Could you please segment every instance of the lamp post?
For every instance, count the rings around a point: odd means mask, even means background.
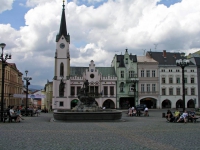
[[[3,51],[6,45],[5,43],[1,43],[0,46],[2,48],[2,52],[0,56],[0,57],[2,64],[2,81],[1,96],[1,121],[3,121],[3,117],[4,103],[4,77],[5,73],[3,72],[5,72],[5,68],[7,64],[6,65],[6,60],[9,59],[11,59],[11,55],[10,54],[6,54],[5,57]]]
[[[32,78],[27,76],[28,70],[26,70],[25,73],[26,73],[26,77],[24,77],[24,79],[26,82],[26,106],[25,113],[27,117],[28,115],[27,111],[28,103],[28,87],[30,84],[30,82],[28,81],[32,80]]]
[[[176,60],[176,65],[182,68],[182,92],[183,106],[183,113],[185,110],[185,85],[184,72],[184,68],[189,65],[189,63],[190,61],[186,59],[184,59],[185,53],[181,53],[181,56],[182,58],[178,60]]]
[[[134,91],[135,103],[135,107],[138,103],[138,102],[137,95],[138,97],[137,88],[137,82],[138,82],[137,78],[137,74],[134,74],[134,82],[133,80],[134,86]]]

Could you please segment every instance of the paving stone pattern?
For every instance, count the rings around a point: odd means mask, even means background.
[[[162,118],[162,112],[166,112],[166,110],[150,110],[150,117],[128,117],[124,111],[123,114],[122,121],[116,122],[52,122],[53,113],[43,113],[38,117],[25,117],[25,120],[19,123],[0,123],[0,150],[71,150],[129,150],[133,149],[140,150],[200,150],[200,120],[196,123],[167,123],[165,118]]]

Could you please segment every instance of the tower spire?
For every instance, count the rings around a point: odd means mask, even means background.
[[[63,0],[63,5],[61,6],[63,6],[61,18],[60,27],[59,33],[58,33],[56,38],[56,42],[58,42],[58,41],[62,35],[63,35],[68,42],[70,41],[69,34],[67,34],[67,28],[65,14],[65,4],[64,6],[65,0]]]

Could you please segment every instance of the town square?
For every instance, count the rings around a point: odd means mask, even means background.
[[[0,150],[18,149],[23,150],[35,149],[48,150],[75,150],[81,149],[86,150],[113,149],[178,150],[190,150],[200,149],[199,137],[200,115],[200,70],[200,24],[199,20],[200,8],[200,1],[196,0],[191,1],[183,0],[123,0],[67,0],[46,0],[42,1],[32,0],[23,1],[19,0],[2,0],[0,7],[0,97]]]
[[[165,118],[162,118],[162,113],[168,110],[149,110],[150,117],[131,117],[127,116],[126,111],[123,111],[122,119],[121,121],[111,122],[56,122],[52,121],[53,113],[42,113],[37,117],[26,117],[21,123],[0,123],[0,140],[1,138],[0,146],[1,150],[10,150],[14,148],[16,149],[27,150],[38,149],[42,150],[46,149],[51,150],[88,150],[122,150],[127,149],[129,150],[134,149],[141,150],[139,149],[148,150],[196,150],[200,149],[199,136],[200,130],[199,132],[200,123],[167,123]]]

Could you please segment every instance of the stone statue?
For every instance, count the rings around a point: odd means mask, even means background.
[[[96,111],[98,108],[96,104],[95,103],[95,98],[90,96],[89,95],[89,84],[88,80],[85,80],[83,86],[80,90],[78,94],[78,98],[80,101],[80,102],[74,109],[74,110],[83,111]]]
[[[88,95],[89,89],[89,83],[87,79],[84,83],[83,87],[86,95]]]
[[[64,84],[63,79],[61,79],[59,87],[59,96],[62,97],[64,96],[65,82]]]

